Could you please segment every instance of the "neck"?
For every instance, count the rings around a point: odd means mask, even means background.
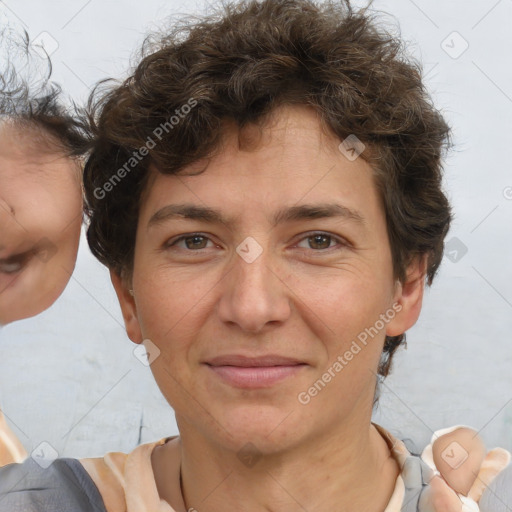
[[[181,463],[182,491],[187,510],[196,510],[200,512],[218,512],[222,510],[234,510],[256,512],[292,512],[299,511],[318,512],[328,510],[367,510],[384,511],[391,496],[399,470],[386,443],[374,426],[369,425],[363,432],[360,428],[357,434],[340,433],[301,443],[299,447],[276,453],[261,455],[243,465],[237,453],[227,452],[202,438],[182,436],[182,459]],[[165,499],[165,486],[159,485],[160,496]]]

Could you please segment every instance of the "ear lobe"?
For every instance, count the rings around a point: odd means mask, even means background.
[[[407,268],[405,283],[398,282],[397,289],[394,298],[394,303],[400,304],[401,308],[395,317],[387,324],[386,335],[391,336],[397,336],[403,334],[415,324],[419,316],[421,309],[425,286],[428,255],[421,255],[414,258]]]
[[[130,292],[129,287],[120,275],[111,270],[110,273],[111,280],[117,295],[121,309],[127,334],[131,341],[137,344],[142,343],[143,339],[137,314],[137,309],[134,296]]]

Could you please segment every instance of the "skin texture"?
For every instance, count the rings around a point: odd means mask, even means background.
[[[80,180],[80,167],[76,161],[65,156],[31,127],[20,128],[4,123],[0,128],[0,325],[36,315],[51,306],[67,285],[76,262],[82,219],[82,198]]]
[[[217,510],[262,511],[383,510],[391,495],[399,469],[371,421],[377,367],[386,334],[399,335],[412,326],[419,315],[424,287],[424,258],[414,260],[408,269],[407,283],[398,283],[394,277],[384,211],[375,187],[371,167],[360,157],[351,163],[337,148],[340,141],[323,129],[314,109],[287,105],[276,110],[271,120],[260,129],[253,126],[245,129],[241,146],[238,130],[226,123],[224,144],[208,162],[200,162],[190,170],[206,169],[197,176],[164,176],[155,171],[143,197],[139,219],[132,279],[123,279],[112,273],[129,337],[136,344],[148,338],[160,353],[150,366],[161,391],[175,411],[181,437],[183,490],[187,507],[206,512]],[[271,354],[294,358],[303,364],[295,374],[266,388],[244,389],[226,383],[205,363],[226,353],[256,357]],[[360,332],[371,326],[395,304],[402,308],[306,406],[297,401],[298,394],[309,389],[349,348]],[[273,225],[271,219],[283,207],[337,203],[360,213],[364,222],[342,217],[292,220]],[[147,227],[154,214],[167,205],[186,203],[219,209],[229,222],[215,223],[181,217],[166,219]],[[153,465],[161,498],[171,500],[165,491],[166,445],[153,452]],[[250,264],[235,249],[248,237],[254,237],[263,252]],[[253,451],[258,463],[248,466],[238,458],[241,449]],[[201,233],[203,239],[176,242],[179,236]],[[319,231],[332,238],[316,240],[313,235]]]

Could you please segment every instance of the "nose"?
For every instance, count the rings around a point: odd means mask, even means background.
[[[236,254],[233,258],[232,266],[222,281],[224,287],[221,296],[218,309],[221,320],[226,323],[239,326],[242,330],[254,334],[260,332],[270,325],[276,325],[285,321],[290,315],[291,311],[289,290],[276,271],[271,268],[272,258],[268,250],[264,250],[258,258],[251,262]]]

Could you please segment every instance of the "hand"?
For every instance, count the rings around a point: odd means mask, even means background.
[[[452,427],[435,433],[431,444],[426,447],[422,455],[423,460],[435,471],[435,475],[429,483],[429,487],[424,491],[420,500],[420,510],[426,512],[479,512],[478,503],[483,493],[491,481],[510,463],[511,455],[507,450],[497,448],[486,454],[485,445],[476,431],[467,427]]]

